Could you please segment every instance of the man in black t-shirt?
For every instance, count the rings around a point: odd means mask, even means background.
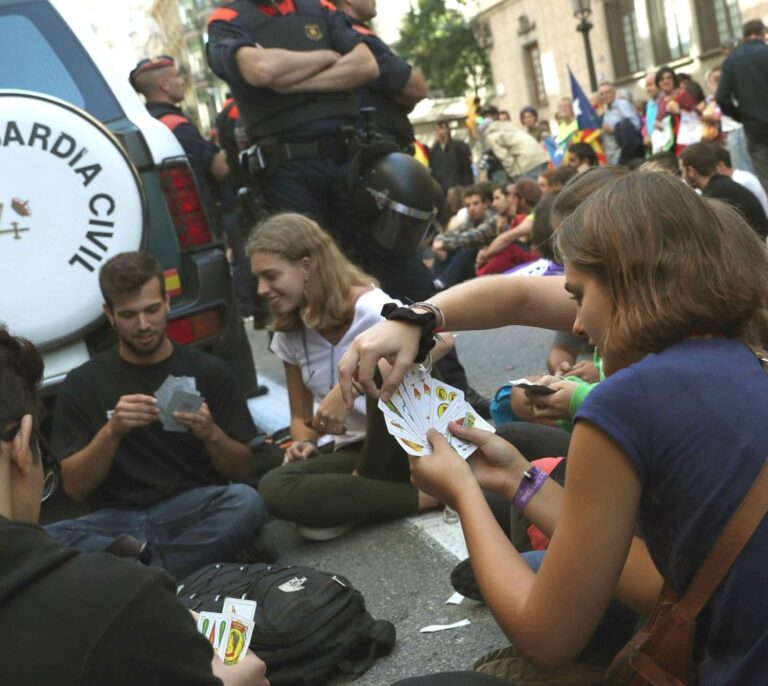
[[[268,686],[264,664],[251,652],[237,666],[226,666],[213,653],[210,643],[196,629],[194,619],[175,596],[175,584],[163,571],[124,563],[111,556],[84,554],[60,545],[35,524],[39,516],[41,499],[51,494],[56,470],[38,430],[36,388],[42,379],[42,358],[30,342],[13,337],[0,325],[0,545],[0,644],[2,648],[0,683],[16,686],[37,686],[50,683],[59,686],[222,686]]]
[[[232,372],[222,361],[201,351],[172,343],[166,334],[169,299],[165,292],[162,267],[147,253],[120,253],[106,263],[99,274],[105,314],[117,333],[118,345],[69,373],[62,387],[55,414],[52,440],[56,457],[61,461],[64,490],[75,500],[87,502],[93,512],[81,518],[50,524],[47,531],[59,541],[88,552],[107,549],[124,533],[150,545],[152,565],[163,566],[177,579],[211,562],[234,560],[235,553],[250,541],[267,515],[261,498],[249,485],[227,483],[246,477],[251,454],[249,442],[257,432]],[[196,412],[173,414],[187,432],[166,431],[160,423],[157,402],[153,394],[170,375],[192,377],[205,402]]]
[[[701,190],[703,196],[724,201],[732,205],[739,211],[754,230],[762,237],[768,236],[768,219],[757,197],[750,191],[727,176],[717,173],[717,152],[711,143],[697,143],[685,147],[680,154],[679,165],[683,179],[694,188]]]

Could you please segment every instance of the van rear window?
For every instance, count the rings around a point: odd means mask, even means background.
[[[0,89],[20,89],[44,93],[65,100],[86,111],[101,121],[107,122],[122,117],[122,111],[106,83],[88,55],[58,14],[46,3],[30,3],[6,5],[0,3],[0,45],[4,46],[0,54]]]

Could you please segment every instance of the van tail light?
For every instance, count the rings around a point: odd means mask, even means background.
[[[207,310],[192,315],[171,320],[167,325],[167,335],[174,341],[183,344],[189,344],[213,337],[220,332],[222,319],[220,308]]]
[[[180,248],[184,250],[200,247],[213,242],[214,238],[192,170],[186,161],[167,163],[159,168],[159,172],[166,201],[172,218]]]

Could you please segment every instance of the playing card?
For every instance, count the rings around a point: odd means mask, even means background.
[[[208,640],[211,644],[216,652],[219,652],[222,645],[226,645],[225,639],[229,634],[229,630],[230,618],[225,616],[220,613],[208,612],[200,612],[198,619],[197,628]]]
[[[160,420],[164,430],[175,432],[185,432],[189,430],[187,426],[177,421],[171,414],[175,411],[196,411],[203,402],[197,389],[195,377],[169,375],[155,393]],[[196,408],[189,410],[179,408],[177,403],[182,402],[182,398],[187,399],[183,402],[184,407],[192,407],[197,400],[192,401],[189,396],[199,399],[199,403]],[[178,398],[176,394],[182,394]]]
[[[417,371],[413,371],[409,370],[406,374],[401,385],[401,391],[408,402],[409,407],[419,418],[425,429],[429,428],[431,415],[432,395],[431,377],[421,370]]]
[[[255,615],[257,605],[256,601],[252,600],[242,599],[227,597],[224,602],[223,609],[223,614],[235,614],[252,621]]]
[[[462,425],[495,432],[493,426],[487,422],[466,402],[462,391],[433,378],[421,368],[414,367],[406,373],[401,384],[388,402],[379,401],[379,407],[383,414],[388,431],[409,455],[424,456],[432,453],[431,446],[426,436],[428,429],[433,428],[440,432],[464,460],[477,450],[477,446],[454,435],[448,429],[449,422],[454,421]]]
[[[221,658],[225,665],[234,665],[240,662],[246,655],[250,644],[251,638],[254,628],[254,622],[250,620],[235,614],[236,615],[225,615],[229,621],[227,636],[227,640],[223,642],[218,651]]]
[[[432,401],[430,413],[430,417],[431,425],[437,428],[442,428],[444,419],[448,412],[454,407],[464,402],[464,396],[463,392],[441,381],[435,379],[431,379],[432,395]]]
[[[201,395],[196,391],[192,393],[181,390],[176,390],[170,400],[167,410],[171,415],[175,412],[194,413],[201,407],[204,401]]]

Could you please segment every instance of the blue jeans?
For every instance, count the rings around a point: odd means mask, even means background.
[[[241,483],[225,486],[213,486],[191,489],[143,510],[100,509],[80,518],[53,523],[45,527],[51,536],[60,543],[87,552],[103,551],[119,534],[127,533],[142,541],[150,542],[152,552],[151,565],[164,568],[177,580],[206,565],[216,562],[232,561],[236,552],[250,541],[266,518],[266,510],[260,495],[251,487]]]

